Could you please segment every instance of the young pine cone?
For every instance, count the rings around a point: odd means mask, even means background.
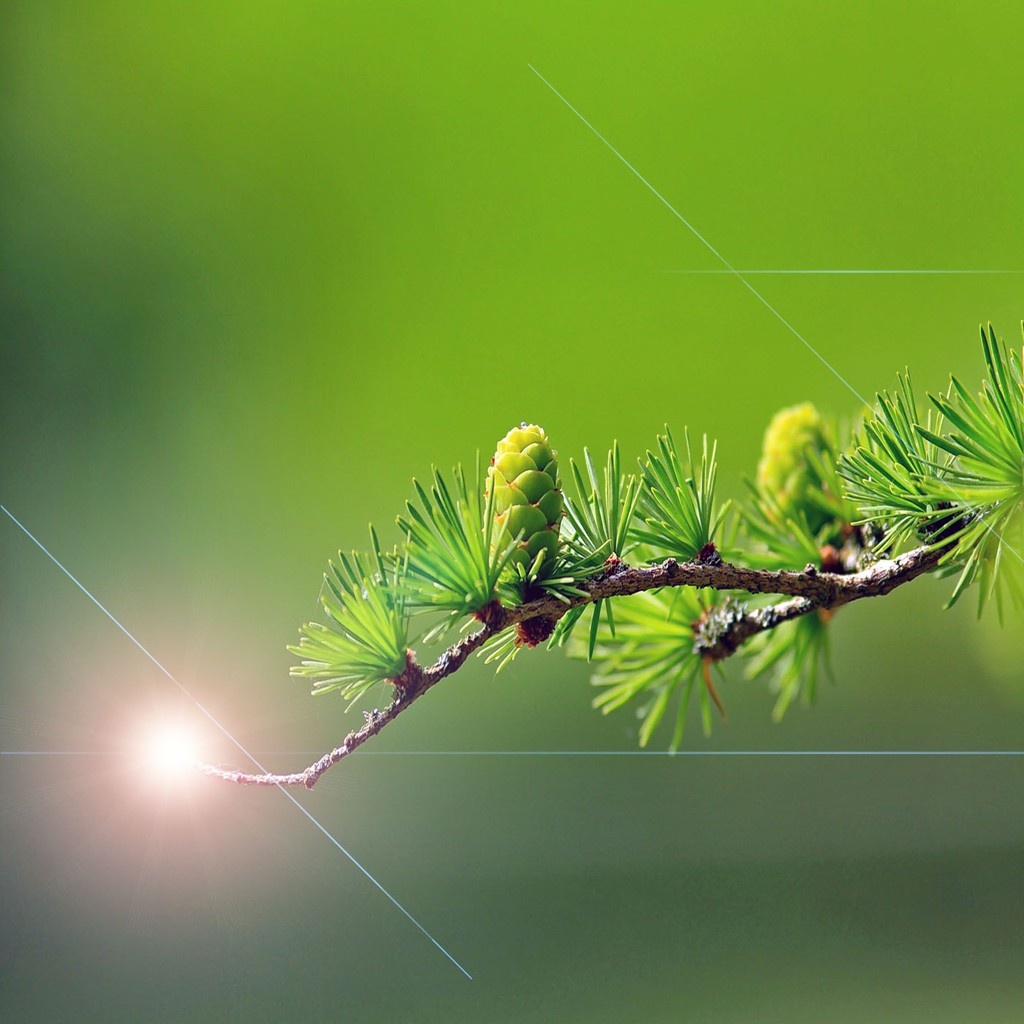
[[[493,508],[496,528],[493,543],[495,548],[502,549],[522,531],[522,537],[508,565],[514,570],[517,566],[524,574],[530,570],[539,554],[544,553],[537,570],[540,577],[554,567],[558,546],[559,529],[563,510],[562,496],[558,485],[557,454],[551,447],[541,426],[524,424],[513,428],[498,444],[488,472],[487,495],[493,490]]]
[[[757,487],[760,492],[773,498],[784,515],[796,517],[801,512],[805,512],[810,530],[815,532],[830,519],[830,514],[822,508],[822,502],[813,500],[821,491],[821,481],[818,473],[808,459],[808,452],[827,453],[830,449],[823,417],[810,402],[778,411],[765,432],[761,457],[757,471]]]

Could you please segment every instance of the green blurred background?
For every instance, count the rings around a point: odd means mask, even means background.
[[[840,382],[731,276],[677,274],[720,264],[528,69],[531,62],[738,268],[919,268],[1024,270],[1019,4],[685,4],[5,3],[0,24],[0,497],[244,745],[277,770],[297,769],[354,725],[334,698],[314,700],[287,673],[298,624],[314,615],[321,570],[338,547],[362,547],[371,519],[390,541],[412,477],[474,457],[521,419],[542,423],[565,458],[619,439],[628,458],[642,454],[665,422],[718,438],[724,493],[740,496],[772,412],[804,398],[847,419],[908,364],[922,390],[981,378],[978,323],[989,320],[1018,348],[1024,276],[758,276],[751,281],[850,384]],[[1017,1021],[1024,945],[1022,758],[400,756],[405,751],[635,750],[636,719],[592,713],[586,668],[553,652],[525,656],[498,678],[475,662],[300,799],[475,977],[470,983],[279,793],[240,791],[208,780],[166,792],[139,775],[132,749],[154,719],[189,721],[212,761],[245,760],[5,517],[0,523],[2,750],[92,751],[78,756],[0,758],[1,1012],[6,1021]],[[731,719],[706,741],[691,721],[687,750],[1020,749],[1024,715],[1019,621],[1000,632],[966,607],[940,612],[947,586],[925,580],[884,600],[845,610],[835,624],[836,686],[772,726],[772,695],[731,666],[723,690]]]

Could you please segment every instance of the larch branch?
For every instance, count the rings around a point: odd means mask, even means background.
[[[301,786],[312,789],[322,775],[378,733],[441,680],[457,671],[470,655],[505,628],[533,620],[548,619],[552,626],[570,610],[602,599],[626,596],[665,587],[687,586],[760,595],[780,595],[790,600],[750,610],[737,603],[727,615],[696,627],[695,648],[711,661],[730,657],[749,637],[814,611],[834,609],[860,599],[881,596],[937,567],[946,549],[926,545],[892,559],[880,560],[855,573],[822,572],[810,565],[802,571],[754,569],[723,562],[715,552],[683,564],[672,557],[652,566],[632,567],[617,559],[610,560],[601,576],[578,584],[583,593],[564,601],[550,595],[512,608],[493,602],[476,614],[483,625],[445,650],[431,667],[421,668],[411,650],[407,653],[407,668],[393,680],[395,698],[383,709],[364,713],[364,726],[348,734],[342,743],[300,772],[285,774],[239,772],[204,763],[197,768],[205,774],[240,785]]]

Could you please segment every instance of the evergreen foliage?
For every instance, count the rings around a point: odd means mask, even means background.
[[[635,700],[641,701],[636,711],[641,723],[638,737],[640,746],[645,747],[654,731],[669,711],[672,699],[676,700],[671,748],[676,749],[682,740],[690,699],[695,686],[699,689],[702,720],[706,732],[711,729],[710,690],[698,684],[706,665],[694,648],[691,624],[705,614],[708,597],[704,592],[691,589],[674,588],[640,593],[622,601],[618,611],[616,632],[601,630],[593,657],[595,665],[592,682],[603,689],[592,704],[606,714]]]
[[[462,617],[475,614],[496,598],[499,581],[516,553],[515,538],[503,533],[499,538],[493,513],[493,495],[483,495],[478,466],[473,485],[469,486],[463,469],[460,465],[453,471],[453,485],[449,486],[442,474],[434,468],[432,488],[428,491],[417,481],[412,481],[418,502],[407,502],[405,516],[399,516],[397,521],[406,538],[405,552],[404,591],[407,605],[413,614],[436,610],[448,612],[438,631],[444,631]]]
[[[604,565],[626,559],[637,546],[632,527],[640,494],[637,477],[622,472],[619,444],[616,440],[608,454],[603,480],[599,477],[589,450],[584,448],[584,462],[587,473],[586,481],[575,462],[570,459],[570,471],[576,490],[576,497],[566,496],[566,547],[576,555],[576,571],[590,577]],[[603,612],[609,633],[615,637],[613,602],[599,599],[590,604],[591,613],[587,651],[588,661],[593,656]],[[562,644],[569,636],[589,606],[581,605],[570,609],[560,620],[550,644]]]
[[[887,549],[914,540],[946,549],[941,572],[959,574],[949,604],[953,604],[970,584],[979,582],[978,611],[995,595],[1001,617],[1007,596],[1018,609],[1022,602],[1022,554],[1020,547],[1024,501],[1024,393],[1020,358],[998,340],[991,325],[980,333],[988,377],[975,397],[954,376],[945,395],[929,396],[936,412],[920,419],[908,372],[900,378],[897,396],[879,395],[879,407],[865,425],[865,434],[854,451],[844,458],[840,471],[847,483],[849,497],[858,504],[864,522],[878,524],[886,535],[881,545]]]
[[[1024,603],[1024,387],[1019,356],[999,342],[991,326],[981,334],[986,377],[977,395],[953,378],[945,394],[930,397],[923,411],[908,372],[898,375],[894,393],[883,392],[849,439],[808,403],[781,411],[770,423],[748,500],[737,507],[716,499],[716,445],[704,437],[696,459],[687,432],[679,450],[668,427],[633,473],[623,469],[618,442],[609,451],[601,473],[587,448],[581,466],[569,459],[570,494],[562,494],[557,455],[541,427],[522,423],[499,442],[482,487],[479,465],[471,482],[459,466],[449,480],[435,469],[429,489],[414,481],[415,496],[398,519],[405,543],[384,555],[371,527],[371,554],[342,556],[328,568],[322,602],[329,623],[303,625],[293,674],[313,681],[314,693],[338,691],[349,703],[375,685],[389,681],[403,692],[426,677],[409,645],[430,642],[454,626],[479,632],[449,649],[431,670],[433,680],[455,670],[471,648],[503,666],[521,650],[547,641],[591,662],[596,707],[605,713],[632,703],[638,707],[640,745],[669,717],[672,749],[683,740],[688,708],[696,690],[704,732],[710,731],[717,698],[711,674],[734,651],[745,657],[748,678],[768,677],[778,694],[774,715],[778,719],[795,700],[812,701],[827,659],[834,612],[826,598],[797,596],[825,574],[856,581],[872,567],[897,566],[893,559],[934,553],[924,569],[956,577],[949,604],[978,583],[979,612],[993,596],[1001,616]],[[664,575],[681,563],[724,573],[695,587],[676,585]],[[628,575],[644,566],[663,569],[662,575]]]
[[[292,675],[313,680],[313,692],[317,694],[339,691],[349,704],[377,683],[396,679],[406,667],[406,638],[408,630],[407,587],[403,563],[394,558],[387,560],[381,552],[376,532],[370,527],[372,550],[370,555],[339,553],[339,563],[330,562],[321,594],[321,603],[331,625],[307,624],[302,627],[299,644],[287,648],[303,660],[292,668]]]
[[[655,558],[669,556],[688,562],[714,541],[715,534],[728,510],[728,506],[715,508],[716,444],[709,453],[706,434],[703,439],[700,466],[696,473],[688,432],[685,436],[686,462],[685,467],[679,456],[671,433],[666,425],[665,434],[657,438],[657,451],[647,453],[646,461],[641,464],[639,514],[640,522],[634,525],[633,536],[639,543],[647,545]]]

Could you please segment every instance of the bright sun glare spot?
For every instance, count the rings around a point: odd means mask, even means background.
[[[181,726],[167,725],[154,730],[142,740],[141,751],[148,772],[157,779],[166,783],[177,782],[190,773],[197,760],[194,740],[191,734]]]

